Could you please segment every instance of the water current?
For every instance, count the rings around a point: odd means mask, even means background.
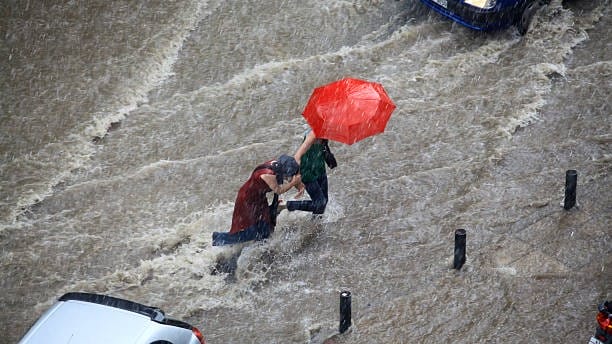
[[[612,25],[609,1],[553,1],[536,14],[529,33],[521,37],[514,28],[483,35],[441,18],[416,0],[296,1],[292,0],[54,1],[2,0],[0,8],[0,343],[15,343],[43,311],[65,292],[83,291],[107,294],[157,306],[201,329],[208,343],[586,343],[594,331],[597,303],[612,298],[611,161]],[[330,202],[323,218],[313,219],[306,213],[282,213],[273,236],[265,241],[225,248],[211,247],[211,232],[229,230],[236,192],[256,164],[296,150],[308,125],[300,115],[314,87],[345,77],[381,82],[397,106],[384,133],[350,145],[331,142],[340,166],[329,173]],[[337,335],[339,291],[351,290],[353,326],[346,333]],[[454,231],[460,227],[467,231],[467,262],[460,271],[452,269]],[[578,171],[577,207],[563,210],[565,171]]]

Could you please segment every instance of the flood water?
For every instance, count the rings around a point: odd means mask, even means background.
[[[59,1],[4,0],[0,5],[0,301],[0,343],[16,343],[38,316],[66,291],[98,292],[160,307],[169,315],[200,327],[209,343],[586,343],[594,331],[597,303],[612,299],[612,191],[610,179],[612,155],[612,24],[609,0],[571,1],[554,0],[537,14],[531,32],[522,37],[513,29],[483,35],[443,19],[415,0],[295,1],[291,0]],[[314,87],[348,76],[381,83],[397,106],[384,133],[350,145],[331,142],[339,167],[329,171],[330,202],[323,218],[313,220],[308,213],[283,212],[270,240],[231,247],[211,247],[211,232],[229,230],[235,194],[257,164],[297,149],[307,124],[300,115]],[[338,336],[339,291],[351,291],[353,327]],[[454,232],[461,227],[467,231],[467,262],[460,271],[452,269]],[[563,210],[565,172],[571,169],[578,171],[577,207]]]

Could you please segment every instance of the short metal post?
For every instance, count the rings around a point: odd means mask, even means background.
[[[340,317],[339,332],[344,333],[351,325],[351,295],[350,291],[342,291],[340,294]]]
[[[466,260],[466,233],[465,229],[457,229],[455,232],[455,238],[454,259],[453,268],[459,270],[464,264]]]
[[[568,210],[575,206],[576,202],[577,175],[577,170],[567,170],[566,173],[565,196],[564,201],[564,210]]]

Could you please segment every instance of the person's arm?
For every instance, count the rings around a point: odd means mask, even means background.
[[[297,198],[301,198],[303,195],[305,191],[305,184],[302,183],[300,178],[300,182],[295,186],[298,191],[294,197]]]
[[[301,158],[308,150],[316,140],[317,139],[314,133],[314,131],[310,130],[312,131],[309,131],[306,137],[303,142],[298,149],[295,154],[294,157],[298,164],[301,164]]]
[[[265,181],[273,192],[279,195],[284,193],[294,187],[298,187],[301,183],[301,176],[298,174],[293,176],[290,182],[279,185],[276,180],[276,175],[270,174],[263,174],[259,177]]]

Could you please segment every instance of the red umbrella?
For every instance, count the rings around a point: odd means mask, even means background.
[[[381,84],[352,78],[346,78],[319,87],[314,90],[304,110],[303,115],[318,138],[324,138],[345,143],[349,145],[367,137],[383,132],[392,113],[396,107],[385,91]]]

